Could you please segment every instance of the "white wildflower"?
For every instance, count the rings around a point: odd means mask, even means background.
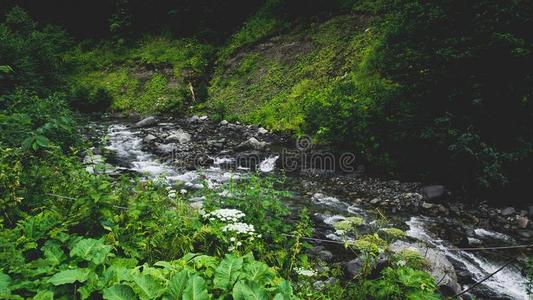
[[[255,232],[254,226],[250,224],[240,222],[236,222],[238,223],[228,224],[221,229],[225,232],[229,231],[232,232],[239,234],[252,234],[252,236]]]
[[[317,273],[315,271],[302,268],[296,268],[295,271],[297,274],[308,277],[312,277],[317,275]]]
[[[206,215],[216,218],[222,221],[227,221],[236,222],[245,216],[245,215],[242,211],[235,209],[218,209]]]
[[[181,189],[180,192],[182,194],[186,194],[188,191],[185,189]]]

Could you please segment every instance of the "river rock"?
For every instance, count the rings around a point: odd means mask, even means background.
[[[526,217],[518,217],[516,222],[518,227],[522,229],[528,228],[527,227],[529,223],[529,219]]]
[[[447,196],[448,196],[448,192],[444,186],[442,185],[432,185],[430,186],[426,186],[421,189],[421,193],[427,200],[432,201],[436,201],[441,200]]]
[[[508,216],[510,216],[516,213],[516,211],[514,207],[508,207],[506,208],[501,211],[501,215],[505,217]]]
[[[432,209],[434,206],[434,204],[426,202],[422,202],[421,206],[423,207],[421,208],[428,209]]]
[[[258,133],[263,134],[269,133],[268,132],[268,130],[262,127],[261,126],[258,130]]]
[[[237,150],[247,150],[251,149],[256,150],[262,150],[266,147],[267,143],[266,142],[257,140],[255,137],[252,137],[247,140],[243,142],[236,147]]]
[[[225,126],[229,124],[230,123],[226,120],[222,120],[222,122],[221,120],[219,124],[222,126]]]
[[[320,258],[322,261],[329,262],[333,259],[333,255],[331,251],[327,250],[323,250],[318,253],[319,260]]]
[[[146,143],[150,143],[152,141],[157,139],[157,137],[151,134],[149,134],[142,140]]]
[[[430,248],[423,244],[419,243],[411,243],[403,241],[397,241],[389,246],[389,250],[394,253],[398,253],[403,250],[408,249],[416,251],[427,260],[430,266],[430,272],[432,276],[439,284],[439,290],[443,296],[452,296],[460,291],[460,286],[457,282],[457,276],[454,268],[452,264],[441,251]]]
[[[191,135],[187,132],[181,129],[178,129],[170,134],[170,135],[166,137],[166,141],[176,141],[180,143],[186,143],[190,141],[191,141]]]
[[[356,258],[344,264],[344,269],[345,273],[349,278],[353,278],[357,276],[361,273],[364,266],[364,263],[362,259],[358,258]]]
[[[158,123],[158,119],[154,116],[149,116],[134,124],[134,127],[138,128],[143,127],[151,126],[156,124]]]

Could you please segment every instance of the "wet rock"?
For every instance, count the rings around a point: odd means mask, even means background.
[[[318,255],[319,259],[326,262],[330,262],[333,258],[333,255],[331,251],[327,250],[323,250],[318,253]]]
[[[374,205],[378,204],[381,200],[378,198],[373,198],[375,199],[370,200],[370,204]]]
[[[431,186],[426,186],[421,189],[421,193],[427,200],[432,201],[436,201],[441,200],[446,197],[449,193],[443,185],[433,185]]]
[[[151,143],[149,142],[153,141],[157,139],[157,137],[151,134],[149,134],[142,140],[146,143]]]
[[[134,124],[134,127],[138,128],[142,127],[146,127],[154,125],[158,123],[158,119],[154,116],[150,116]]]
[[[527,227],[529,223],[529,219],[526,217],[518,217],[516,221],[517,225],[519,228],[523,229],[527,228]]]
[[[268,130],[264,129],[266,128],[261,127],[258,129],[258,133],[263,134],[269,133],[268,132]]]
[[[194,115],[188,119],[188,122],[191,123],[197,123],[201,121],[201,118],[199,116],[195,115]]]
[[[170,134],[170,135],[166,137],[166,141],[176,141],[180,143],[186,143],[190,141],[191,141],[191,135],[187,132],[181,129],[178,129]]]
[[[266,142],[257,140],[255,137],[252,137],[247,140],[243,142],[236,147],[237,150],[252,150],[250,149],[257,150],[263,150],[267,145],[267,143]]]
[[[344,264],[344,267],[345,275],[350,278],[353,278],[359,275],[362,271],[364,267],[364,263],[362,259],[358,258],[356,258]]]
[[[177,149],[177,145],[173,143],[167,144],[156,143],[156,149],[158,153],[165,154],[171,153]]]
[[[431,203],[426,202],[422,202],[421,207],[425,209],[432,209],[435,205]]]
[[[506,208],[501,211],[501,215],[505,217],[508,216],[510,216],[516,213],[516,211],[514,207],[508,207]]]
[[[403,250],[408,249],[416,251],[426,259],[430,266],[430,272],[432,276],[439,284],[439,289],[444,296],[451,296],[460,291],[460,287],[457,281],[457,276],[454,268],[452,264],[441,251],[430,248],[423,244],[415,243],[410,243],[403,241],[397,241],[389,246],[389,250],[394,253],[398,253]]]

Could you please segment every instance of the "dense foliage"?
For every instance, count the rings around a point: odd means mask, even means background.
[[[228,194],[206,188],[191,195],[180,195],[163,180],[143,181],[125,175],[117,178],[87,172],[80,162],[81,155],[89,154],[78,130],[79,117],[72,109],[91,111],[106,108],[144,113],[184,113],[189,105],[194,109],[207,109],[216,116],[264,124],[274,129],[313,134],[317,140],[358,151],[372,166],[396,174],[410,173],[488,191],[525,188],[531,173],[532,142],[531,110],[532,74],[531,7],[518,0],[506,6],[500,2],[465,3],[458,1],[318,1],[311,6],[301,1],[268,1],[248,17],[258,3],[250,1],[235,12],[236,21],[217,29],[224,18],[215,18],[217,12],[243,4],[220,1],[182,1],[177,8],[172,0],[151,9],[142,1],[95,2],[94,7],[103,9],[97,20],[109,20],[101,35],[109,40],[73,42],[61,28],[36,24],[19,6],[8,11],[0,26],[0,298],[207,299],[332,299],[433,299],[439,297],[424,258],[411,254],[390,254],[390,266],[376,271],[379,254],[386,253],[390,243],[405,236],[395,227],[358,234],[361,218],[350,218],[336,224],[336,231],[355,237],[344,245],[364,262],[359,276],[317,287],[316,281],[341,276],[341,268],[307,256],[305,238],[313,233],[307,210],[294,217],[284,204],[283,182],[257,177],[222,187]],[[58,16],[36,4],[25,5],[42,20],[57,21]],[[68,30],[84,35],[88,34],[78,19],[61,19]],[[188,197],[206,197],[203,209],[190,207]],[[236,32],[221,45],[218,33]],[[246,16],[248,20],[238,29],[234,28]],[[195,27],[176,27],[194,21]],[[140,35],[144,25],[149,35]],[[3,1],[7,8],[13,1]]]
[[[313,134],[319,142],[330,143],[354,151],[375,170],[403,177],[444,182],[455,188],[498,199],[505,193],[523,194],[527,188],[526,178],[531,176],[532,130],[532,113],[531,109],[533,46],[531,31],[533,19],[532,7],[525,1],[515,1],[509,5],[496,1],[469,2],[457,1],[343,1],[344,7],[351,7],[354,15],[337,17],[318,24],[293,20],[290,27],[299,28],[266,40],[277,32],[287,31],[286,19],[266,20],[264,12],[252,17],[220,53],[223,57],[228,51],[235,52],[235,41],[244,40],[246,45],[256,44],[223,63],[219,63],[210,85],[208,107],[222,117],[242,119],[249,122],[261,123],[272,128]]]

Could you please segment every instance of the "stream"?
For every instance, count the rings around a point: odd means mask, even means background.
[[[195,117],[187,119],[169,119],[153,120],[137,127],[128,119],[107,118],[90,122],[87,135],[98,146],[104,146],[108,153],[94,153],[84,158],[88,172],[98,172],[116,175],[131,172],[143,178],[166,180],[170,184],[176,184],[190,192],[203,188],[206,183],[208,188],[219,187],[233,179],[243,179],[257,172],[265,176],[282,176],[280,161],[284,155],[279,149],[291,147],[289,141],[258,127],[225,122],[213,122],[204,117]],[[462,290],[496,270],[510,257],[517,254],[512,251],[467,251],[456,249],[465,246],[475,247],[516,245],[524,242],[503,232],[466,223],[451,215],[440,217],[406,211],[395,213],[385,212],[389,224],[406,230],[410,245],[425,244],[453,265],[455,281],[459,283],[458,290]],[[351,216],[361,216],[370,227],[376,223],[377,213],[368,202],[378,202],[358,191],[350,191],[350,184],[344,184],[344,188],[339,188],[344,180],[354,180],[377,191],[386,191],[402,199],[419,195],[415,185],[366,179],[357,175],[337,175],[331,172],[294,172],[287,175],[287,185],[293,194],[288,207],[307,207],[311,212],[316,228],[315,238],[334,242],[342,240],[332,227],[334,223]],[[523,264],[511,264],[470,292],[478,299],[529,299],[526,291],[527,279],[522,272]],[[339,262],[353,259],[337,253],[339,248],[333,243],[324,242],[320,245],[334,255],[332,261]],[[456,232],[467,232],[463,238],[455,239]],[[201,199],[193,198],[198,206]],[[289,151],[296,151],[294,145]]]

